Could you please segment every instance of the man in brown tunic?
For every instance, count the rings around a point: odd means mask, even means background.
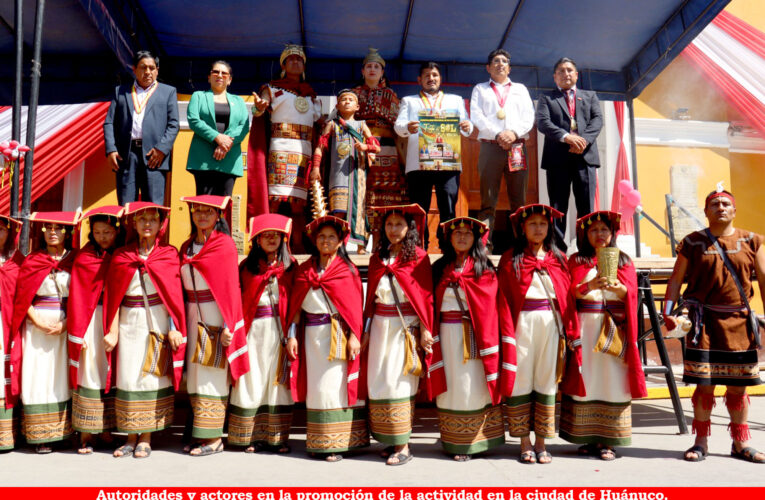
[[[683,282],[687,279],[687,287],[683,293],[684,305],[688,307],[693,326],[686,339],[683,381],[697,384],[692,399],[694,414],[692,428],[696,436],[694,445],[685,452],[684,460],[696,462],[703,461],[707,453],[707,438],[711,432],[710,417],[715,401],[714,390],[716,385],[726,385],[724,400],[731,418],[729,429],[733,441],[730,455],[750,462],[765,463],[765,454],[749,446],[750,433],[747,422],[749,406],[746,386],[761,384],[757,351],[759,338],[747,324],[748,312],[735,281],[714,244],[714,237],[729,258],[749,301],[753,296],[751,276],[754,269],[761,290],[765,290],[765,249],[761,235],[732,227],[736,212],[734,197],[729,192],[719,189],[706,197],[705,214],[709,223],[708,229],[688,234],[678,246],[678,256],[667,288],[664,320],[670,330],[678,324],[671,313]]]

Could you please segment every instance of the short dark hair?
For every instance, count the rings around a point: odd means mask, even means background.
[[[433,69],[437,70],[439,73],[439,75],[443,76],[442,72],[441,67],[437,62],[431,61],[427,61],[429,62],[425,62],[420,65],[419,74],[421,76],[423,72],[423,71]]]
[[[507,50],[503,49],[499,48],[501,49],[496,49],[490,52],[487,59],[487,64],[489,64],[490,65],[493,60],[497,55],[501,55],[505,56],[508,60],[509,63],[511,59],[511,57],[510,53]]]
[[[146,58],[150,58],[154,60],[156,66],[159,67],[159,57],[154,55],[154,54],[147,50],[142,50],[136,52],[133,58],[133,67],[137,67],[141,60]]]
[[[555,63],[554,68],[554,72],[557,71],[558,67],[563,64],[568,63],[572,64],[577,71],[578,71],[577,64],[570,58],[566,57],[562,57]]]
[[[224,60],[215,60],[211,65],[210,70],[212,71],[215,66],[219,64],[224,65],[227,69],[230,77],[231,75],[232,77],[232,69],[231,64]]]

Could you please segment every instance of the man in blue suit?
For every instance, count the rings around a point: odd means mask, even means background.
[[[600,164],[596,139],[604,123],[596,92],[578,89],[576,85],[578,77],[576,65],[570,58],[562,57],[555,65],[553,74],[557,89],[540,95],[536,112],[537,129],[545,136],[541,168],[547,171],[547,188],[551,206],[563,213],[564,217],[557,219],[555,223],[559,242],[565,250],[566,215],[572,186],[578,218],[593,212],[597,170]]]
[[[140,199],[164,205],[166,175],[170,168],[169,156],[179,129],[179,124],[176,88],[157,82],[159,59],[148,51],[140,51],[135,54],[133,69],[136,78],[133,83],[117,87],[104,123],[105,150],[109,163],[116,175],[117,194],[120,205]]]

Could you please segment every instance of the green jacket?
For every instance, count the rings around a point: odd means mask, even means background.
[[[225,157],[220,161],[216,161],[212,156],[217,145],[213,142],[218,133],[215,122],[215,110],[212,91],[197,91],[192,94],[187,111],[187,118],[190,129],[194,132],[189,151],[186,170],[200,170],[217,171],[241,177],[243,173],[243,165],[241,143],[249,130],[249,115],[245,104],[242,98],[231,93],[227,93],[230,110],[229,126],[224,134],[233,138],[233,145]]]

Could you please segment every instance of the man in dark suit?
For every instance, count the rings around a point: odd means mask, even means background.
[[[600,163],[596,141],[603,124],[603,119],[598,99],[595,92],[577,89],[576,84],[578,77],[576,65],[573,60],[563,57],[555,63],[554,72],[555,90],[540,95],[536,112],[537,129],[545,136],[541,168],[547,171],[547,188],[551,206],[564,213],[564,217],[557,219],[555,223],[559,243],[565,248],[566,213],[572,185],[578,217],[592,213],[596,188],[596,176]]]
[[[133,83],[117,87],[104,123],[105,150],[109,163],[116,175],[118,201],[120,205],[137,200],[140,194],[141,200],[164,204],[166,174],[170,169],[169,155],[179,130],[179,124],[176,88],[157,82],[159,59],[147,51],[140,51],[135,54],[133,69],[136,78]]]

